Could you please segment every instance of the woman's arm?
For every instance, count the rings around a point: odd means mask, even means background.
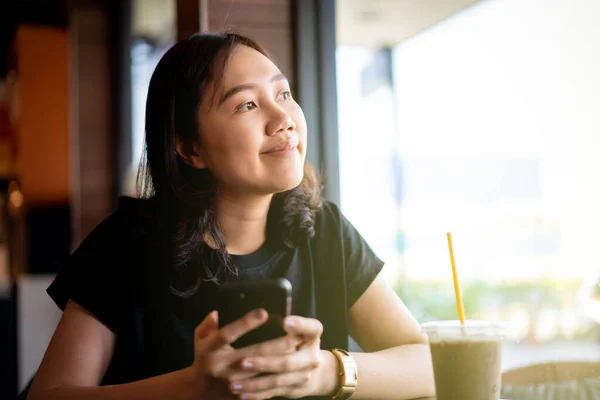
[[[73,301],[69,301],[46,352],[29,392],[28,400],[111,399],[187,399],[198,398],[195,393],[198,383],[193,381],[193,374],[187,369],[132,383],[112,386],[98,386],[106,372],[115,348],[116,338],[114,333],[85,309]]]
[[[435,392],[431,359],[427,337],[422,333],[420,325],[395,293],[385,282],[380,275],[375,280],[351,308],[349,316],[352,335],[366,353],[352,353],[358,367],[358,386],[352,399],[412,399],[433,396]],[[329,372],[322,375],[328,377],[324,383],[324,393],[331,393],[337,386],[337,359],[329,352],[324,352],[323,368]]]

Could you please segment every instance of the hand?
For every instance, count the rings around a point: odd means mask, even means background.
[[[190,368],[194,377],[193,381],[199,384],[199,389],[195,393],[201,398],[235,398],[228,389],[233,382],[250,378],[256,376],[260,372],[242,369],[241,361],[251,357],[283,355],[294,352],[302,341],[300,337],[289,335],[240,349],[235,349],[230,345],[245,334],[259,327],[267,321],[268,316],[265,310],[260,309],[251,312],[239,319],[219,329],[217,312],[210,313],[198,326],[195,331],[195,351],[194,362]]]
[[[274,351],[269,351],[270,355],[252,356],[244,358],[241,365],[244,370],[255,374],[251,376],[233,380],[230,384],[230,388],[233,393],[239,394],[241,399],[248,400],[268,399],[277,396],[283,396],[289,398],[297,398],[320,394],[322,379],[317,372],[324,361],[324,355],[320,348],[320,340],[323,330],[323,326],[318,320],[294,316],[289,316],[284,321],[284,328],[289,336],[298,338],[300,342],[295,351],[287,354],[278,354]]]

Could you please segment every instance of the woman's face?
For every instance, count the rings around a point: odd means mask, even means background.
[[[200,140],[194,147],[200,161],[198,167],[208,167],[219,182],[220,188],[230,194],[271,194],[295,188],[302,180],[306,149],[306,122],[301,108],[292,97],[288,81],[272,61],[259,52],[246,46],[239,46],[233,52],[228,61],[221,81],[216,85],[209,87],[197,112]]]

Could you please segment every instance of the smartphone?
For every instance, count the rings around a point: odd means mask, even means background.
[[[232,346],[236,348],[244,347],[282,336],[286,334],[283,328],[283,319],[291,313],[292,291],[291,283],[286,279],[282,279],[238,282],[225,283],[221,285],[218,295],[219,326],[221,327],[241,318],[249,312],[256,309],[262,308],[266,310],[269,316],[268,320],[261,326],[239,338]]]

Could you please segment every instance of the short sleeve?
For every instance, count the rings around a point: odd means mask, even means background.
[[[349,308],[355,303],[371,284],[382,270],[384,263],[374,252],[367,242],[352,224],[341,212],[335,204],[328,202],[324,205],[326,211],[332,218],[336,219],[335,225],[338,225],[341,238],[341,243],[346,280],[347,303]]]
[[[114,332],[119,332],[123,325],[130,300],[130,267],[127,256],[129,248],[127,238],[126,226],[123,221],[123,217],[117,212],[107,218],[90,233],[72,255],[66,259],[61,269],[47,290],[48,294],[63,311],[69,299],[79,304],[91,313],[110,329]]]

